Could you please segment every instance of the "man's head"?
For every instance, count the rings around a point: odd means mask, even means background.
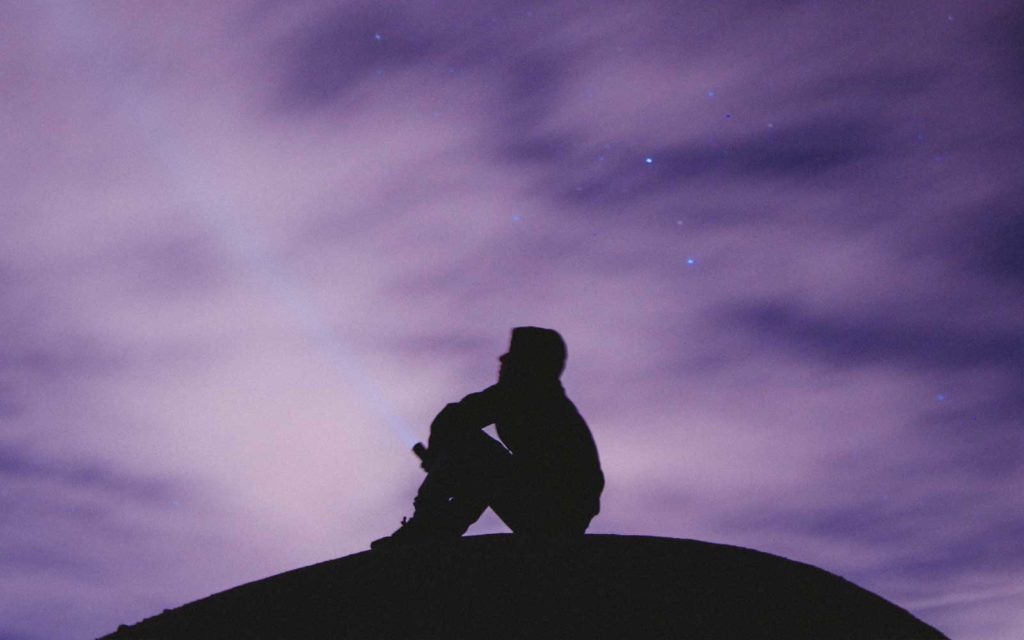
[[[507,381],[515,379],[528,379],[538,381],[557,381],[564,369],[567,356],[567,351],[565,343],[561,336],[554,330],[535,327],[518,327],[513,329],[508,352],[500,357],[501,367],[499,371],[499,381]]]

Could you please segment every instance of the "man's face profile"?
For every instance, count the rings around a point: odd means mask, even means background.
[[[506,353],[498,357],[500,363],[498,375],[498,382],[507,382],[511,377],[512,366],[510,353]]]

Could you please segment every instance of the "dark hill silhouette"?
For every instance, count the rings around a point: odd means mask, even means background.
[[[593,535],[574,540],[538,543],[511,534],[462,538],[448,543],[358,553],[243,585],[120,629],[103,640],[301,639],[440,638],[606,638],[831,639],[937,639],[946,637],[899,607],[835,575],[809,565],[749,549],[690,540],[629,536]]]

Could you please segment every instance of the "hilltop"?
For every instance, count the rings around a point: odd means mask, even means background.
[[[233,588],[122,628],[101,640],[195,640],[211,638],[281,639],[404,638],[747,638],[940,639],[946,637],[894,604],[838,576],[812,566],[754,550],[699,541],[633,536],[591,535],[577,541],[537,544],[509,535],[466,537],[446,544],[353,554]]]

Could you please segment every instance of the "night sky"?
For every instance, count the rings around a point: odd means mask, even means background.
[[[570,346],[564,385],[595,433],[608,482],[593,532],[661,535],[743,545],[820,566],[888,598],[959,640],[1011,640],[1024,630],[1024,11],[1016,1],[772,2],[93,2],[0,3],[0,580],[0,639],[85,639],[234,585],[361,550],[399,526],[422,474],[408,448],[444,404],[493,383],[513,325],[556,327]],[[469,533],[507,530],[489,513]]]

